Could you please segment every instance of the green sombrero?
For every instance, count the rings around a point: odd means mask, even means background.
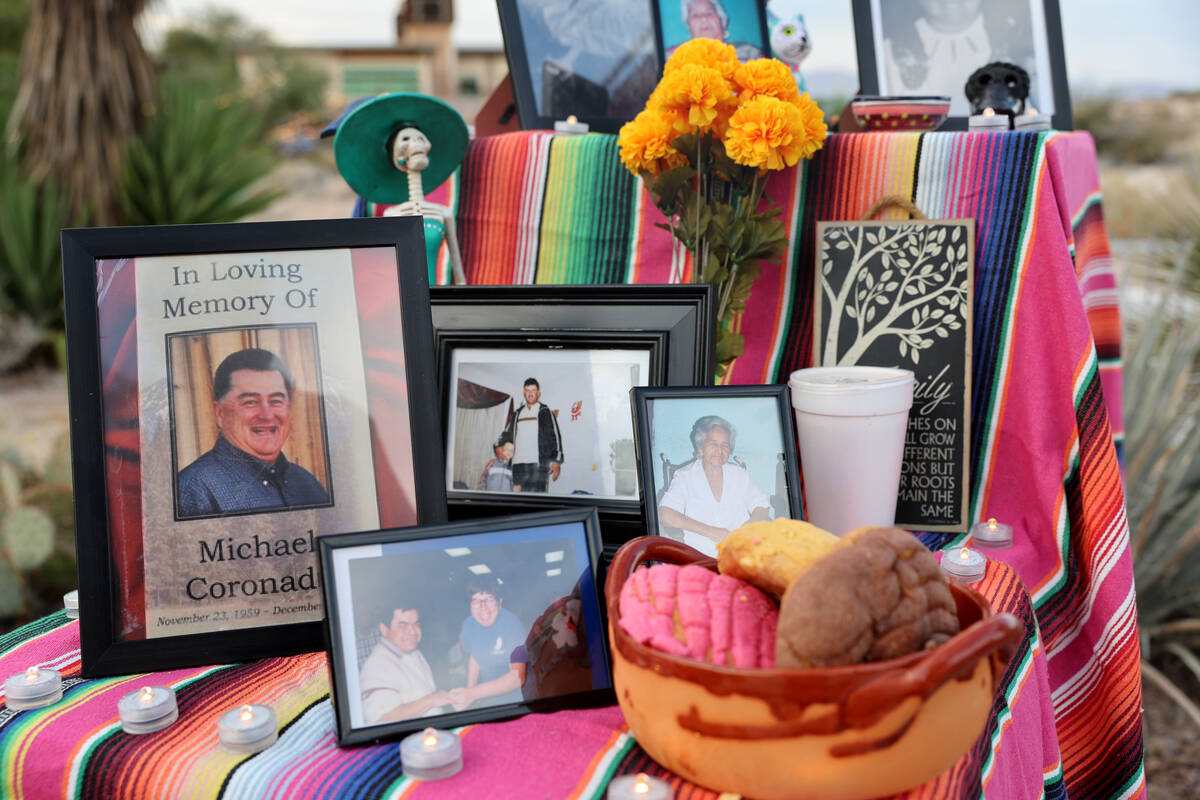
[[[422,188],[427,194],[444,182],[460,164],[468,145],[468,131],[462,116],[449,105],[435,98],[419,94],[402,92],[380,95],[355,109],[339,125],[334,142],[334,151],[337,168],[351,188],[369,201],[385,204],[398,204],[409,200],[408,175],[392,166],[390,143],[393,133],[405,127],[419,128],[430,141],[429,165],[422,173]]]

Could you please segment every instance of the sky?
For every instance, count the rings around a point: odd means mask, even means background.
[[[1200,29],[1200,2],[1191,0],[1063,0],[1059,3],[1063,24],[1068,78],[1073,91],[1130,91],[1200,89],[1200,50],[1195,41]],[[211,6],[233,9],[257,27],[267,30],[277,42],[300,45],[388,45],[394,38],[394,16],[401,0],[344,0],[338,4],[322,0],[255,0],[250,3],[236,3],[225,0],[161,0],[148,11],[143,24],[151,41],[180,20]],[[850,0],[813,0],[804,17],[815,47],[805,64],[805,70],[857,72]],[[502,41],[495,0],[456,0],[453,37],[459,45],[502,45]]]

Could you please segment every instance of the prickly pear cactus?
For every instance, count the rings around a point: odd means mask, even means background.
[[[11,565],[18,570],[31,570],[38,567],[46,561],[54,550],[55,536],[55,526],[53,520],[44,511],[30,507],[18,507],[7,512],[0,524],[0,541]]]

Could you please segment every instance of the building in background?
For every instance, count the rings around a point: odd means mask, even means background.
[[[336,112],[354,99],[388,92],[407,91],[429,94],[447,102],[471,122],[488,96],[508,73],[503,47],[480,47],[456,48],[451,37],[454,8],[453,0],[401,0],[396,16],[395,43],[390,46],[302,46],[289,49],[328,75],[325,103],[329,112]],[[246,59],[242,72],[250,86],[255,82],[250,59]]]

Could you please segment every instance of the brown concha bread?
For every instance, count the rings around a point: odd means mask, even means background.
[[[913,534],[897,528],[862,528],[845,535],[838,547],[813,564],[790,585],[782,598],[776,642],[776,667],[786,668],[832,667],[893,658],[936,646],[959,631],[955,602],[933,555]]]

